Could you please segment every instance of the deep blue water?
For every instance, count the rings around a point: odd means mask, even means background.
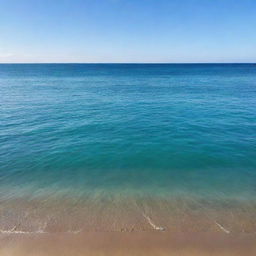
[[[194,195],[202,197],[241,199],[255,198],[256,192],[256,65],[250,64],[178,64],[8,64],[1,64],[0,69],[0,199],[45,195],[65,195],[82,197],[87,194],[99,191],[106,193],[126,193],[167,197],[178,194],[189,196]]]

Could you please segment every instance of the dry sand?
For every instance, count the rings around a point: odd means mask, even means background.
[[[151,256],[163,255],[182,256],[256,256],[256,234],[228,234],[224,232],[179,233],[153,231],[151,232],[85,232],[77,234],[0,234],[0,255],[3,256],[72,256],[124,256],[129,255],[136,256],[144,255]]]

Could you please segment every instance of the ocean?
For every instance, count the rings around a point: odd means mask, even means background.
[[[141,231],[154,230],[191,231],[242,232],[253,233],[256,229],[256,64],[0,64],[0,229],[2,233],[14,232],[19,233],[56,233],[91,231]]]

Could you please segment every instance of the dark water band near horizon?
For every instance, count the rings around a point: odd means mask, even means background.
[[[251,64],[62,64],[0,64],[0,233],[76,233],[90,231],[171,231],[183,232],[209,231],[227,234],[238,233],[256,233],[256,227],[256,66]]]

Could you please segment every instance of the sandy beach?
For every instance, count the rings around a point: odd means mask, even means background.
[[[143,255],[204,256],[256,256],[255,210],[253,202],[222,201],[208,202],[190,199],[162,200],[155,198],[148,199],[128,198],[120,198],[116,196],[108,200],[101,197],[93,202],[89,199],[78,204],[77,201],[45,199],[31,201],[21,200],[9,200],[1,203],[0,212],[1,216],[0,241],[0,256],[54,256],[58,255],[77,256],[109,256]]]
[[[74,256],[104,256],[102,255],[111,256],[146,255],[151,256],[155,255],[192,256],[252,256],[256,255],[256,234],[242,234],[238,235],[230,234],[225,234],[218,232],[209,233],[205,232],[199,233],[183,233],[161,232],[153,232],[87,232],[79,234],[0,234],[0,256],[54,256],[58,255],[67,256],[73,255]]]

